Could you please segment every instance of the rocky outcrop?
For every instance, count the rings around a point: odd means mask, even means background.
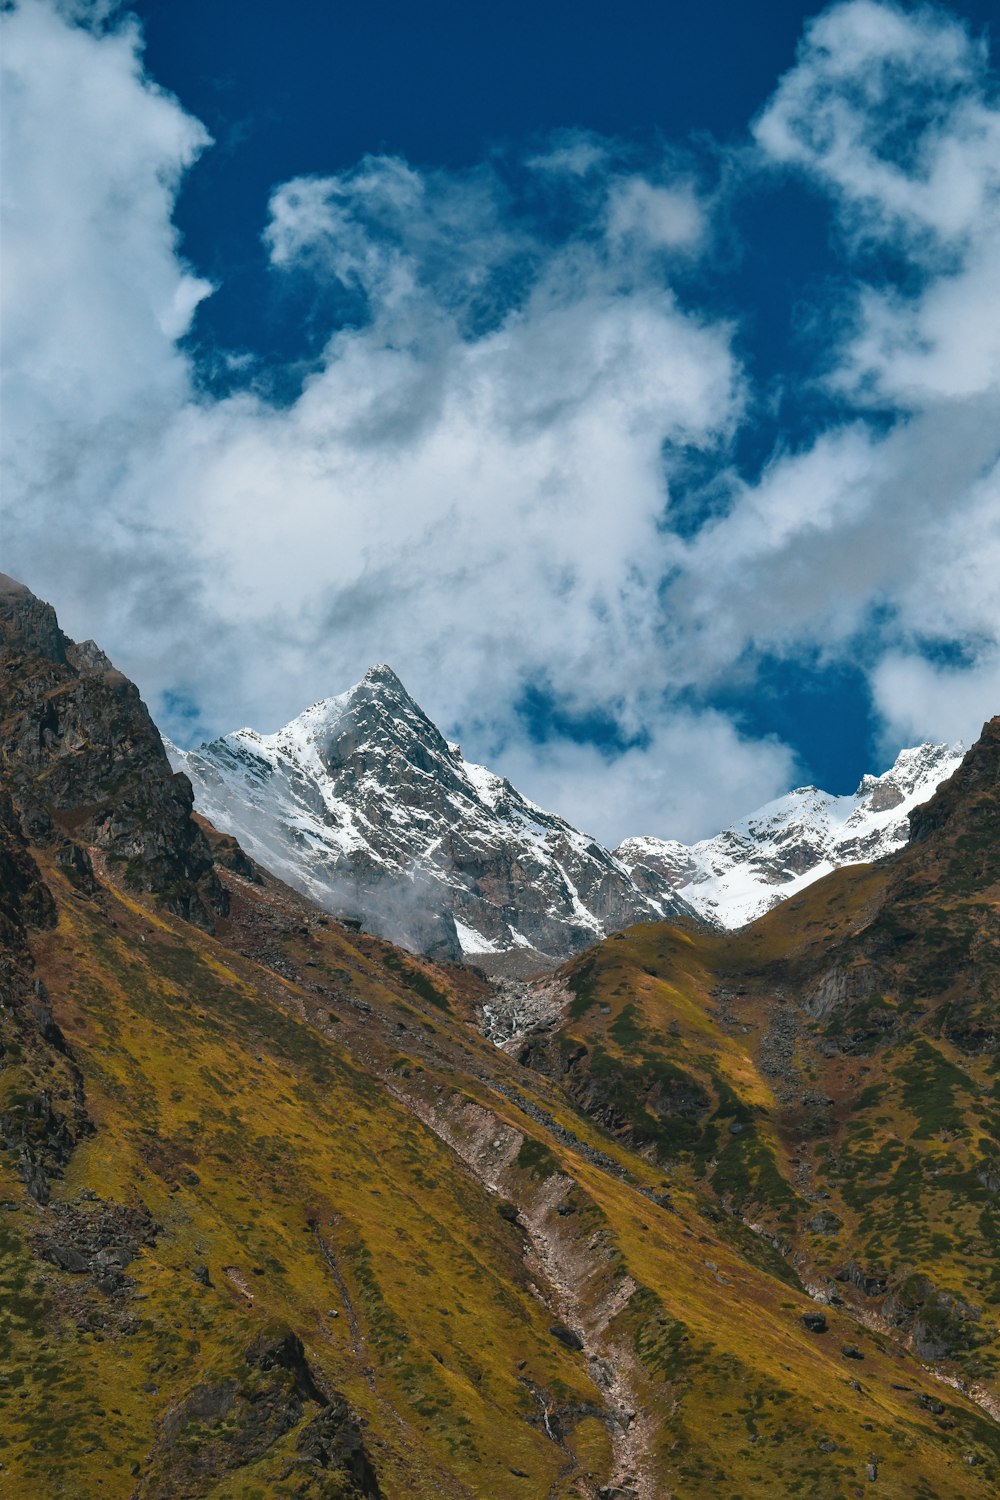
[[[172,771],[161,741],[135,686],[113,667],[92,641],[78,646],[61,633],[53,609],[6,575],[0,575],[0,777],[28,842],[52,846],[70,875],[85,885],[94,878],[86,846],[99,849],[127,888],[157,897],[172,912],[209,929],[225,909],[226,895],[217,877],[206,838],[192,819],[192,792],[186,778]]]
[[[146,1462],[146,1471],[134,1493],[134,1500],[199,1500],[215,1483],[257,1461],[313,1411],[296,1438],[296,1463],[287,1465],[286,1480],[295,1471],[294,1485],[283,1492],[312,1500],[380,1500],[381,1491],[359,1427],[343,1396],[326,1396],[309,1365],[301,1340],[290,1329],[270,1329],[260,1334],[245,1351],[243,1367],[198,1384],[169,1408],[161,1421],[157,1444]]]
[[[977,834],[995,845],[1000,795],[1000,716],[984,723],[982,734],[965,757],[956,774],[940,786],[934,797],[915,808],[910,815],[910,837],[913,844],[923,843],[934,834],[947,828],[956,833]]]
[[[355,1496],[373,1500],[380,1500],[381,1493],[375,1471],[365,1446],[363,1434],[345,1399],[335,1394],[317,1415],[303,1427],[296,1440],[296,1451],[306,1469],[301,1494],[323,1500],[350,1499]]]
[[[914,1349],[920,1357],[931,1361],[953,1357],[987,1339],[980,1328],[981,1310],[960,1297],[934,1287],[928,1277],[919,1274],[910,1276],[892,1288],[882,1304],[881,1315],[886,1322],[908,1333]]]
[[[29,929],[50,927],[55,921],[55,907],[50,891],[43,881],[36,862],[31,855],[20,828],[12,800],[6,792],[0,790],[0,938],[5,952],[23,957],[26,950],[26,934]]]
[[[126,1207],[98,1200],[92,1192],[78,1203],[60,1203],[50,1207],[48,1227],[38,1236],[35,1246],[38,1256],[65,1273],[89,1278],[105,1296],[131,1285],[124,1273],[140,1253],[141,1247],[155,1244],[157,1226],[145,1209]]]
[[[608,933],[636,922],[694,914],[665,884],[638,886],[621,863],[597,842],[521,796],[509,781],[463,759],[459,747],[448,743],[387,666],[378,666],[347,693],[318,703],[273,736],[243,729],[188,753],[169,747],[174,765],[191,777],[199,812],[236,837],[262,865],[336,914],[361,919],[371,931],[436,958],[467,958],[494,971],[527,972],[571,954]]]
[[[51,1179],[61,1174],[78,1139],[90,1129],[84,1105],[82,1076],[53,1017],[44,984],[35,973],[29,942],[31,931],[53,927],[56,918],[54,901],[22,834],[10,796],[0,791],[0,1147],[14,1155],[20,1176],[31,1197],[40,1204],[48,1203]]]

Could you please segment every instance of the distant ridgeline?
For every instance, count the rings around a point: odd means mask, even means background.
[[[927,744],[901,751],[894,765],[881,776],[866,775],[853,795],[833,796],[808,785],[764,806],[716,836],[690,846],[649,837],[627,839],[614,852],[640,885],[648,877],[656,889],[665,879],[699,914],[728,928],[739,928],[839,866],[877,860],[903,847],[910,835],[909,817],[961,763],[965,746]]]
[[[242,729],[187,753],[167,744],[172,764],[191,778],[197,810],[236,838],[260,863],[333,912],[359,918],[369,930],[433,957],[470,960],[490,972],[525,975],[552,966],[598,939],[634,923],[686,916],[737,927],[839,865],[873,860],[902,846],[908,835],[908,815],[961,761],[962,747],[924,746],[904,753],[883,777],[866,777],[854,797],[832,797],[807,787],[763,808],[728,831],[693,846],[649,838],[628,839],[614,852],[526,799],[505,779],[462,758],[459,747],[446,741],[387,666],[377,666],[345,694],[319,702],[273,736]]]

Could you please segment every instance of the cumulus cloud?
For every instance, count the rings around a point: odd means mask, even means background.
[[[703,836],[705,828],[722,828],[763,803],[786,792],[798,779],[794,753],[774,739],[754,740],[740,735],[726,715],[709,710],[698,713],[676,708],[666,722],[658,723],[648,741],[612,757],[592,745],[560,740],[540,746],[515,745],[505,756],[505,771],[517,785],[531,786],[534,799],[542,806],[553,808],[612,847],[627,836],[644,834],[693,841]]]
[[[822,433],[807,452],[776,456],[756,485],[735,485],[730,513],[682,549],[679,591],[699,624],[708,670],[749,644],[787,656],[816,647],[865,665],[886,735],[958,737],[999,708],[994,669],[1000,620],[1000,487],[997,468],[1000,398],[1000,109],[985,47],[946,12],[852,0],[825,13],[808,27],[795,64],[754,126],[755,139],[768,165],[802,174],[829,192],[854,284],[828,312],[832,338],[824,382],[860,414],[839,428]],[[906,280],[887,288],[877,253],[889,251],[909,266]],[[865,415],[872,404],[892,420],[874,425]],[[951,666],[932,655],[946,641]]]
[[[169,537],[168,512],[157,515],[126,483],[136,456],[152,449],[191,396],[190,366],[175,344],[210,285],[194,274],[181,257],[170,215],[183,174],[209,142],[207,131],[143,74],[139,30],[129,19],[105,32],[112,6],[59,6],[28,0],[2,14],[3,263],[2,294],[3,516],[0,531],[5,565],[58,601],[69,627],[87,635],[101,630],[111,646],[128,640],[134,629],[150,640],[174,614],[191,609],[191,574],[197,566],[180,540]],[[164,637],[163,669],[170,654]]]
[[[298,400],[280,412],[248,393],[186,410],[167,433],[141,486],[214,556],[213,600],[226,619],[250,629],[260,617],[302,611],[297,627],[303,650],[327,653],[330,674],[361,671],[376,645],[448,721],[467,720],[480,710],[484,668],[500,726],[526,681],[545,673],[563,698],[631,704],[664,689],[655,602],[668,542],[658,523],[667,500],[662,461],[663,444],[710,446],[731,430],[740,406],[740,379],[729,346],[729,329],[683,311],[667,287],[647,282],[621,291],[614,257],[603,244],[531,242],[532,262],[505,309],[490,288],[525,235],[492,235],[499,189],[481,182],[466,195],[391,161],[372,160],[357,175],[284,187],[275,196],[268,242],[277,264],[304,274],[328,274],[363,293],[367,316],[361,327],[338,330]]]
[[[682,186],[663,187],[637,176],[633,176],[614,183],[609,194],[608,211],[608,234],[610,242],[617,247],[636,241],[646,249],[695,248],[706,233],[705,215],[693,190]]]
[[[202,126],[141,75],[137,26],[129,22],[106,36],[67,23],[49,5],[27,0],[3,18],[4,254],[3,300],[5,424],[26,478],[37,484],[50,480],[49,461],[64,462],[73,444],[90,451],[106,426],[149,425],[187,394],[187,368],[174,346],[210,287],[183,265],[170,219],[180,177],[210,140]],[[60,434],[58,454],[42,438],[44,432]]]
[[[879,660],[874,670],[874,685],[884,716],[884,741],[888,745],[925,738],[941,741],[960,740],[968,746],[978,737],[985,720],[991,713],[984,714],[983,705],[995,706],[1000,700],[1000,653],[992,643],[979,652],[972,666],[959,672],[915,654],[888,652]]]
[[[203,128],[144,74],[135,23],[86,31],[45,0],[24,0],[5,14],[6,270],[6,565],[56,601],[74,632],[95,635],[138,679],[173,735],[186,735],[169,704],[189,696],[213,733],[247,720],[266,730],[387,658],[431,714],[538,798],[609,839],[640,831],[698,836],[784,789],[796,773],[787,747],[746,737],[723,712],[691,708],[762,654],[861,660],[889,735],[953,737],[995,707],[997,646],[997,113],[982,48],[947,14],[851,0],[810,25],[796,62],[755,124],[756,156],[748,170],[800,173],[830,195],[854,288],[829,316],[829,360],[816,374],[849,411],[802,452],[778,451],[755,480],[731,469],[732,439],[754,409],[730,322],[678,293],[675,272],[712,255],[714,205],[689,166],[662,152],[642,162],[612,142],[566,132],[523,160],[449,172],[373,155],[348,171],[275,185],[263,239],[275,279],[306,279],[334,296],[339,314],[297,397],[278,405],[252,379],[225,399],[196,394],[190,360],[177,345],[210,287],[183,261],[170,220],[179,181],[209,141]],[[536,746],[518,712],[526,686],[544,681],[567,716],[610,718],[633,748],[614,756],[568,740]],[[674,531],[671,483],[694,453],[701,454],[726,505],[697,527]],[[872,274],[873,245],[908,261],[914,275],[891,289]]]
[[[912,253],[933,261],[941,245],[978,237],[1000,179],[998,120],[986,92],[989,64],[985,42],[973,40],[965,25],[945,11],[926,7],[911,12],[879,0],[851,0],[830,9],[807,26],[795,67],[784,77],[753,129],[758,143],[773,161],[804,169],[837,196],[843,228],[855,242],[902,235]]]
[[[773,162],[803,170],[833,193],[841,230],[854,251],[886,244],[903,255],[925,280],[916,295],[864,284],[859,289],[853,332],[831,378],[844,392],[914,409],[934,397],[963,398],[999,387],[1000,371],[1000,113],[986,49],[954,16],[927,8],[911,14],[873,0],[853,0],[826,13],[808,27],[796,66],[783,80],[755,127],[756,140]]]

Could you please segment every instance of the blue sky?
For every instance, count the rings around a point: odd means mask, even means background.
[[[53,600],[73,633],[94,635],[138,681],[164,730],[185,742],[248,722],[266,731],[386,658],[441,725],[539,799],[611,841],[635,832],[698,837],[805,779],[842,792],[917,738],[969,738],[1000,703],[997,435],[1000,430],[1000,114],[984,4],[939,9],[855,0],[827,9],[736,4],[330,6],[152,0],[129,7],[22,0],[5,11],[5,450],[3,565]]]

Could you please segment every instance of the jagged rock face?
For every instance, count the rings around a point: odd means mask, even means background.
[[[31,856],[18,822],[12,801],[6,792],[0,791],[0,937],[7,956],[14,953],[24,955],[27,928],[53,926],[55,919],[54,906],[51,895],[41,878],[37,865]]]
[[[597,842],[523,798],[507,780],[463,760],[459,748],[447,742],[387,666],[378,666],[347,693],[318,703],[273,736],[243,729],[186,754],[169,747],[174,765],[192,778],[198,810],[219,827],[235,835],[254,857],[293,886],[335,912],[359,916],[374,931],[425,953],[500,966],[565,957],[609,932],[633,923],[692,913],[668,887],[641,890],[621,864]]]
[[[914,844],[922,843],[940,833],[942,844],[963,835],[971,837],[995,860],[998,848],[997,825],[1000,808],[1000,716],[984,723],[982,734],[949,781],[938,788],[935,795],[914,808],[910,815],[911,837]]]
[[[629,838],[614,851],[638,884],[667,882],[704,917],[730,929],[744,925],[837,867],[874,861],[905,846],[910,833],[909,818],[961,764],[964,746],[926,744],[902,751],[893,766],[881,776],[866,775],[853,795],[837,797],[806,786],[770,803],[718,835],[690,846],[656,838]]]
[[[77,1140],[89,1130],[79,1072],[52,1014],[44,984],[34,972],[29,940],[32,932],[56,926],[56,905],[21,832],[11,798],[0,790],[0,1148],[14,1156],[20,1178],[37,1203],[48,1202],[51,1178],[60,1176]]]
[[[192,797],[187,779],[172,772],[157,731],[134,685],[116,671],[94,642],[73,643],[60,631],[54,611],[14,580],[0,574],[0,773],[28,842],[57,845],[65,865],[86,881],[89,859],[78,846],[95,846],[121,869],[124,880],[132,889],[156,895],[169,909],[208,928],[225,906],[225,894],[216,876],[206,839],[191,817]]]

